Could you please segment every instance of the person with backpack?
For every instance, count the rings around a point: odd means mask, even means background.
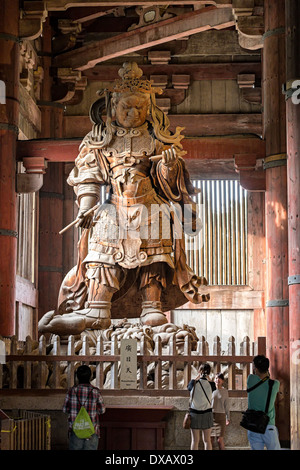
[[[269,373],[269,359],[263,355],[256,355],[253,360],[253,374],[250,374],[247,379],[248,405],[248,410],[265,411],[269,419],[268,424],[264,433],[247,430],[249,443],[252,450],[263,450],[265,445],[268,450],[280,450],[281,448],[279,440],[277,427],[275,425],[275,400],[279,390],[280,382],[277,380],[271,380]],[[268,408],[266,411],[266,404],[268,403]],[[269,389],[270,391],[269,399],[268,397]]]
[[[97,450],[100,436],[100,415],[105,413],[105,407],[102,396],[99,389],[90,384],[91,374],[91,369],[86,365],[80,365],[76,372],[79,385],[75,385],[68,390],[63,407],[63,412],[68,414],[69,432],[69,450]]]

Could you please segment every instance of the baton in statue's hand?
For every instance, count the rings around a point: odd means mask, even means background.
[[[80,219],[81,219],[86,216],[90,214],[96,210],[99,206],[97,203],[96,205],[87,211],[80,217],[78,217],[72,222],[60,231],[59,234],[61,234],[63,233],[80,221]]]
[[[180,150],[182,151],[178,152],[177,150],[177,153],[172,145],[171,147],[165,150],[164,153],[157,155],[156,155],[149,157],[150,160],[154,162],[157,162],[161,160],[164,160],[164,157],[168,154],[166,153],[172,151],[173,153],[173,158],[170,159],[170,162],[174,160],[176,160],[176,155],[178,156],[182,156],[186,154],[188,152]],[[172,154],[171,155],[172,157]]]

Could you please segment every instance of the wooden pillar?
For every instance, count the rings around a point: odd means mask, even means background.
[[[64,163],[56,163],[50,162],[44,177],[44,183],[39,193],[39,274],[38,278],[39,296],[39,311],[38,313],[39,319],[48,311],[56,308],[59,291],[64,275],[64,252],[67,250],[63,243],[66,238],[58,233],[66,224],[64,224],[64,178],[66,177],[64,173]],[[53,83],[51,75],[52,31],[49,19],[48,17],[44,24],[42,42],[42,49],[44,76],[41,92],[41,99],[38,103],[40,107],[42,115],[41,131],[40,138],[62,138],[63,124],[63,105],[52,101],[52,95],[51,91]],[[67,236],[71,236],[69,232]]]
[[[5,103],[0,104],[0,206],[1,210],[0,225],[0,335],[15,335],[15,309],[17,238],[17,197],[15,189],[16,171],[16,141],[18,134],[19,100],[18,102],[19,84],[19,0],[1,0],[0,5],[0,79],[5,86]]]
[[[276,424],[279,430],[280,441],[284,446],[289,445],[290,437],[289,408],[290,403],[289,394],[289,328],[288,287],[287,279],[288,275],[288,246],[287,223],[287,179],[286,156],[286,124],[285,101],[282,91],[282,85],[285,81],[285,0],[266,0],[264,4],[265,26],[263,55],[263,82],[264,136],[266,143],[266,156],[264,165],[266,173],[266,190],[265,197],[266,211],[266,271],[267,275],[266,284],[267,354],[270,360],[270,367],[271,377],[279,380],[281,384],[276,409]]]
[[[288,213],[289,273],[288,281],[289,287],[289,311],[290,345],[290,363],[291,437],[291,449],[300,451],[300,396],[299,392],[300,376],[300,226],[299,222],[300,214],[300,199],[299,195],[300,187],[300,93],[297,89],[300,85],[300,7],[299,0],[286,0],[286,81],[287,127],[287,155]]]
[[[254,192],[248,191],[248,212],[247,221],[248,225],[247,229],[248,235],[248,278],[249,286],[255,291],[264,291],[265,287],[266,270],[265,259],[266,255],[265,236],[265,219],[264,215],[265,211],[265,196],[264,192]],[[266,336],[266,315],[264,307],[253,311],[253,337],[256,338]]]

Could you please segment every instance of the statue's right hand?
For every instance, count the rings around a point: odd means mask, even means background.
[[[76,225],[78,227],[80,227],[86,229],[92,228],[94,212],[93,211],[86,215],[87,212],[94,207],[97,202],[97,198],[95,196],[91,195],[84,195],[80,200],[79,212],[78,213],[77,219],[79,219]]]
[[[80,227],[86,229],[92,228],[91,227],[93,223],[93,212],[85,216],[86,211],[87,212],[86,208],[85,210],[80,210],[77,217],[79,220],[76,225],[78,227]]]

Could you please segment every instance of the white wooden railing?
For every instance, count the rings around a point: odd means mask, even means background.
[[[47,346],[45,337],[41,336],[38,343],[28,337],[25,342],[17,341],[16,337],[2,338],[6,346],[6,364],[0,364],[0,390],[29,389],[43,390],[48,389],[56,390],[68,388],[74,384],[76,368],[82,363],[90,365],[93,373],[93,383],[101,389],[120,390],[120,342],[115,335],[108,344],[100,335],[94,347],[90,348],[88,337],[83,337],[80,341],[80,349],[78,349],[78,342],[72,335],[64,342],[57,335],[52,339],[51,352]],[[210,363],[212,367],[212,376],[218,372],[222,371],[226,378],[226,385],[229,391],[241,391],[246,390],[246,381],[251,369],[251,363],[255,354],[265,354],[266,348],[265,337],[260,337],[252,344],[247,336],[239,346],[238,353],[234,336],[229,337],[226,351],[222,351],[220,338],[216,336],[213,343],[210,347],[203,336],[196,341],[188,334],[179,346],[174,333],[165,344],[159,335],[155,335],[151,349],[144,336],[140,338],[137,356],[137,377],[136,390],[146,391],[152,389],[160,391],[166,390],[173,391],[185,390],[189,381],[195,374],[200,364],[204,362]]]

